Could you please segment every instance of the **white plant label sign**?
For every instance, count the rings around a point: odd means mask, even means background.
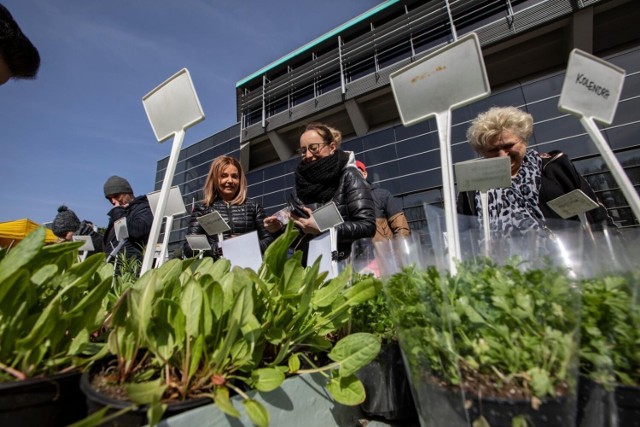
[[[185,214],[186,210],[180,190],[178,186],[173,186],[170,190],[164,214],[164,216],[173,216]],[[155,217],[160,195],[160,190],[146,194],[153,214]]]
[[[184,68],[162,83],[142,98],[144,108],[156,138],[161,143],[176,133],[202,121],[205,117],[203,112],[188,70]]]
[[[127,226],[126,216],[115,221],[114,224],[115,235],[118,242],[120,242],[129,237]]]
[[[149,248],[154,248],[158,241],[161,225],[164,218],[170,191],[186,129],[203,120],[205,116],[203,112],[188,70],[183,68],[158,86],[142,98],[143,105],[155,136],[158,142],[162,142],[174,135],[173,142],[162,185],[157,206],[149,236],[140,272],[141,275],[153,267],[154,252]]]
[[[505,188],[511,186],[511,177],[510,158],[505,156],[485,159],[478,159],[461,162],[459,162],[454,165],[457,182],[457,187],[459,192],[468,191],[480,191],[485,192],[491,189],[498,188]]]
[[[596,208],[599,206],[596,202],[579,189],[576,189],[572,191],[547,202],[547,205],[563,219],[567,219]]]
[[[323,232],[344,222],[342,217],[335,204],[333,201],[332,201],[317,209],[312,212],[312,217],[316,223],[320,231]]]
[[[223,233],[226,231],[230,230],[230,228],[226,221],[222,218],[219,212],[214,210],[210,213],[199,217],[198,221],[208,235],[214,235]]]
[[[95,249],[91,236],[83,235],[72,235],[72,240],[76,242],[80,241],[84,242],[82,246],[77,250],[81,251],[92,251]]]
[[[599,58],[575,48],[570,55],[567,69],[558,107],[562,111],[581,116],[590,117],[604,124],[611,124],[615,114],[625,78],[625,71],[618,67]]]
[[[396,103],[404,126],[410,126],[443,112],[466,105],[490,95],[490,86],[486,72],[478,38],[475,33],[471,33],[454,42],[395,72],[390,75],[390,82]]]
[[[190,247],[194,251],[202,251],[211,249],[208,239],[206,235],[198,235],[192,234],[194,235],[186,235],[186,239]]]
[[[456,273],[456,259],[460,259],[461,250],[460,246],[455,198],[455,188],[451,149],[451,110],[466,105],[490,95],[490,87],[478,38],[475,33],[470,33],[454,42],[391,74],[390,81],[397,107],[403,124],[409,126],[432,117],[436,118],[440,143],[440,151],[443,185],[443,195],[445,210],[446,230],[450,242],[448,254],[450,272]]]

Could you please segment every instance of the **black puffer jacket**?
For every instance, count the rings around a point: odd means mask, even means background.
[[[374,237],[376,231],[375,212],[375,207],[370,185],[362,176],[355,166],[355,160],[351,152],[349,163],[344,167],[336,191],[331,199],[336,205],[342,217],[344,222],[336,227],[338,244],[337,245],[338,256],[340,260],[347,258],[351,250],[351,244],[358,239]],[[309,235],[302,235],[293,245],[304,252],[302,261],[306,263],[308,242],[317,236]],[[311,200],[306,200],[306,205],[313,210],[324,204]]]
[[[264,227],[263,221],[266,215],[261,205],[248,197],[243,205],[230,205],[220,199],[216,199],[211,206],[204,206],[200,204],[196,204],[190,218],[188,227],[187,234],[197,234],[204,235],[206,234],[202,226],[198,223],[198,218],[214,211],[218,211],[223,219],[228,223],[230,230],[222,234],[224,239],[226,239],[232,236],[245,234],[257,230],[261,252],[263,253],[274,238]],[[207,236],[213,252],[206,252],[205,255],[212,256],[217,246],[218,238],[217,235]],[[186,257],[192,257],[194,253],[186,240],[183,245],[183,252]]]
[[[336,205],[344,221],[343,223],[336,227],[338,243],[338,251],[341,258],[347,257],[350,253],[352,243],[357,240],[363,238],[373,237],[376,231],[375,214],[375,206],[370,186],[362,176],[357,168],[352,166],[346,166],[341,177],[339,186],[332,200]]]
[[[126,217],[127,230],[129,236],[124,246],[120,252],[124,251],[128,258],[134,257],[141,261],[143,257],[143,248],[147,244],[153,221],[153,214],[150,208],[147,195],[137,197],[125,208],[121,206],[114,207],[108,212],[109,222],[104,237],[104,251],[108,256],[118,244],[115,233],[114,224],[120,218]]]

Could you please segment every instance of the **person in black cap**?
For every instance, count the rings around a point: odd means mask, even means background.
[[[19,78],[26,79],[35,78],[40,65],[40,57],[37,49],[23,33],[7,8],[0,4],[0,86],[12,78]]]
[[[107,179],[104,185],[104,195],[114,207],[108,212],[109,221],[104,238],[104,248],[109,260],[114,260],[121,252],[128,258],[133,258],[142,261],[145,246],[148,240],[153,221],[153,215],[146,195],[135,197],[131,186],[126,179],[114,175]],[[128,237],[119,243],[116,235],[115,222],[126,217],[126,226]]]
[[[68,241],[72,241],[74,235],[85,236],[90,236],[94,246],[94,250],[87,253],[88,256],[103,251],[103,236],[94,230],[93,223],[86,220],[80,221],[76,214],[66,206],[63,205],[58,208],[58,213],[52,223],[52,232],[58,237],[61,242]]]

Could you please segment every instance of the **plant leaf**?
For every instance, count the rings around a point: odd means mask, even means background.
[[[251,373],[252,386],[259,391],[264,392],[269,392],[279,387],[285,379],[284,373],[280,370],[276,368],[261,368],[253,371]]]
[[[151,427],[158,425],[168,405],[161,403],[159,399],[158,399],[153,401],[153,402],[149,407],[147,411],[148,425]]]
[[[225,387],[215,387],[213,394],[213,398],[215,403],[219,408],[223,412],[228,415],[236,418],[240,418],[240,414],[238,410],[234,407],[229,398],[229,390]]]
[[[256,426],[261,427],[268,427],[270,420],[269,413],[263,405],[256,401],[252,399],[243,400],[243,401],[247,414],[251,420]]]
[[[341,377],[346,377],[354,373],[364,366],[371,362],[379,353],[381,346],[377,337],[372,334],[360,332],[352,334],[345,337],[339,341],[328,355],[331,360],[340,363],[339,373]]]
[[[136,404],[143,405],[151,404],[155,399],[159,401],[163,394],[166,388],[166,385],[162,384],[162,379],[158,377],[158,379],[151,381],[140,383],[135,383],[125,384],[125,388],[127,392],[129,399]]]
[[[363,385],[355,375],[351,375],[347,377],[335,377],[330,380],[326,387],[329,392],[336,401],[344,405],[353,406],[361,404],[366,399],[366,393]]]

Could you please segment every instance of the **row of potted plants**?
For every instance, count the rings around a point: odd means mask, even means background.
[[[377,247],[378,261],[386,275],[385,292],[392,318],[397,330],[422,425],[477,425],[482,426],[523,425],[554,425],[611,426],[634,425],[640,415],[640,338],[639,281],[632,262],[621,262],[615,241],[585,242],[584,258],[557,238],[538,240],[497,243],[493,249],[500,249],[497,253],[471,243],[465,246],[470,252],[451,271],[437,244],[427,247],[414,239],[387,243]],[[624,252],[633,258],[636,254],[627,247]]]
[[[90,416],[78,425],[92,425],[110,421],[120,425],[157,424],[163,416],[214,401],[218,408],[234,418],[242,411],[258,426],[269,426],[269,414],[259,402],[249,396],[249,390],[267,392],[278,388],[288,376],[313,372],[324,375],[326,389],[336,401],[348,405],[357,405],[365,399],[364,387],[354,374],[377,356],[381,344],[376,336],[364,332],[345,334],[352,308],[380,294],[381,283],[369,276],[352,284],[350,269],[327,281],[327,272],[319,272],[319,261],[306,268],[301,265],[301,252],[288,257],[288,248],[298,232],[291,226],[270,246],[258,271],[230,267],[229,261],[205,259],[172,260],[123,287],[116,284],[111,266],[95,256],[76,264],[78,243],[43,246],[42,230],[34,233],[9,252],[3,252],[0,267],[0,334],[2,341],[2,377],[5,386],[30,377],[47,376],[64,371],[83,372],[82,387],[88,396]],[[229,398],[233,395],[242,396],[243,409],[235,406]],[[65,425],[69,419],[52,422],[51,418],[44,424]],[[100,343],[98,330],[106,339]]]
[[[638,419],[638,386],[640,375],[640,312],[638,308],[638,278],[620,254],[608,254],[618,261],[615,269],[585,268],[581,276],[563,260],[549,258],[536,244],[528,256],[514,257],[511,249],[492,257],[475,255],[457,264],[455,274],[410,241],[389,243],[376,260],[386,274],[385,295],[379,294],[381,283],[370,275],[352,277],[349,267],[332,281],[319,271],[319,262],[303,269],[299,253],[290,258],[286,252],[296,232],[291,227],[269,250],[259,271],[232,269],[226,260],[173,260],[137,279],[113,279],[113,269],[98,256],[77,264],[77,243],[47,246],[37,232],[9,252],[0,252],[0,394],[0,419],[3,425],[38,423],[34,416],[46,413],[47,425],[65,425],[86,415],[85,394],[93,414],[79,425],[110,422],[114,425],[142,425],[213,401],[224,414],[249,420],[256,425],[268,425],[270,416],[260,395],[278,389],[289,376],[321,373],[327,390],[336,401],[349,405],[361,404],[366,415],[411,423],[414,411],[400,361],[404,358],[421,425],[578,425],[587,426],[630,425]],[[49,386],[48,396],[28,387],[35,381]],[[84,396],[78,390],[78,379],[82,371]],[[607,257],[591,253],[590,263]],[[394,377],[401,382],[397,390],[392,384]],[[385,349],[378,355],[381,340]]]

